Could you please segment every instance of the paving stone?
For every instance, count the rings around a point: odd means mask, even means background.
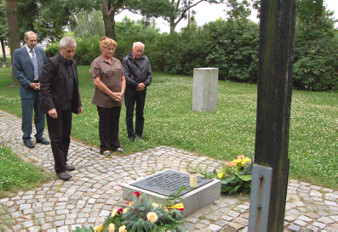
[[[53,179],[30,191],[22,191],[13,196],[0,199],[0,225],[4,222],[12,223],[10,228],[6,228],[6,232],[27,231],[40,231],[49,232],[70,231],[79,226],[94,226],[103,222],[118,202],[124,202],[121,198],[121,183],[129,183],[151,174],[155,171],[161,171],[167,168],[186,172],[187,167],[198,167],[202,169],[211,171],[223,165],[225,162],[167,146],[161,146],[132,154],[121,156],[113,155],[113,158],[105,158],[99,155],[99,149],[88,146],[76,141],[71,141],[69,152],[69,163],[78,168],[72,173],[73,177],[70,181],[64,182],[58,179]],[[290,179],[288,187],[287,202],[285,216],[285,231],[289,228],[303,227],[299,232],[311,232],[338,231],[338,209],[337,205],[338,191]],[[205,231],[247,232],[249,213],[249,196],[228,196],[222,195],[218,201],[186,218],[185,219],[184,227],[188,232]],[[43,146],[39,144],[33,149],[23,148],[22,144],[21,119],[0,110],[0,141],[12,148],[14,152],[27,161],[33,161],[35,165],[39,166],[54,175],[53,158],[50,146]]]

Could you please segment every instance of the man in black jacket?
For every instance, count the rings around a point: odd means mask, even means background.
[[[66,172],[74,170],[76,168],[67,164],[67,158],[70,141],[72,118],[72,113],[81,114],[83,110],[81,103],[78,86],[77,66],[73,58],[75,54],[76,46],[75,40],[71,37],[65,36],[60,40],[60,53],[55,56],[48,59],[42,70],[41,81],[41,88],[42,100],[40,110],[46,114],[49,136],[51,141],[51,145],[55,162],[55,170],[58,177],[63,180],[69,180],[72,176]]]
[[[144,116],[143,115],[145,103],[147,86],[151,84],[152,79],[152,75],[150,63],[147,57],[143,54],[145,45],[140,42],[133,43],[132,51],[123,59],[122,64],[126,80],[125,100],[126,110],[126,122],[129,141],[133,142],[137,136],[142,140],[144,140],[143,138]],[[136,104],[136,119],[135,132],[133,126],[133,117],[135,102]]]

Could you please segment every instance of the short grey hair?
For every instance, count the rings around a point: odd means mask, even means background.
[[[145,46],[142,42],[137,41],[139,42],[134,42],[133,45],[132,49],[133,48],[135,48],[137,46],[142,46],[144,50]]]
[[[68,36],[64,36],[60,41],[60,47],[63,48],[67,48],[68,46],[71,47],[75,47],[77,46],[76,42],[72,37]]]

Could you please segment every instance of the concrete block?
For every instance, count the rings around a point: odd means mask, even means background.
[[[182,214],[183,217],[186,217],[192,214],[198,210],[203,208],[207,206],[220,198],[221,194],[221,181],[215,179],[210,182],[195,189],[180,196],[180,198],[183,198],[184,210]],[[146,194],[149,198],[153,200],[155,203],[164,204],[167,198],[167,196],[149,191],[144,189],[127,184],[122,184],[123,191],[122,195],[123,199],[130,201],[132,200],[132,195],[135,191]]]
[[[217,107],[217,102],[218,82],[218,78],[219,68],[207,68],[194,68],[193,79],[193,96],[192,109],[193,111],[202,112],[215,110]]]

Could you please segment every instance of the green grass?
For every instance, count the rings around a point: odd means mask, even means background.
[[[31,164],[24,161],[20,158],[14,154],[10,148],[4,146],[0,146],[0,197],[8,195],[9,192],[14,192],[18,190],[27,190],[32,188],[47,180],[51,176],[41,171],[43,170],[40,169]]]
[[[248,155],[249,151],[253,151],[255,143],[257,85],[253,84],[238,83],[227,81],[219,81],[217,110],[212,112],[198,113],[192,111],[192,77],[166,75],[159,73],[154,73],[153,84],[148,88],[145,112],[145,123],[144,136],[147,140],[143,142],[138,140],[134,143],[130,143],[127,139],[127,134],[125,124],[125,107],[122,108],[120,123],[120,141],[126,153],[130,153],[161,145],[168,145],[219,159],[230,161],[240,154]],[[332,188],[337,188],[336,140],[335,123],[337,111],[337,92],[313,92],[293,90],[289,148],[290,166],[290,177]],[[75,139],[80,140],[90,145],[99,146],[98,129],[98,117],[96,108],[91,102],[94,89],[88,66],[79,66],[80,89],[84,111],[83,115],[74,115],[72,135]],[[18,88],[8,88],[11,83],[9,69],[2,68],[0,72],[0,108],[4,110],[20,116],[21,108]]]

